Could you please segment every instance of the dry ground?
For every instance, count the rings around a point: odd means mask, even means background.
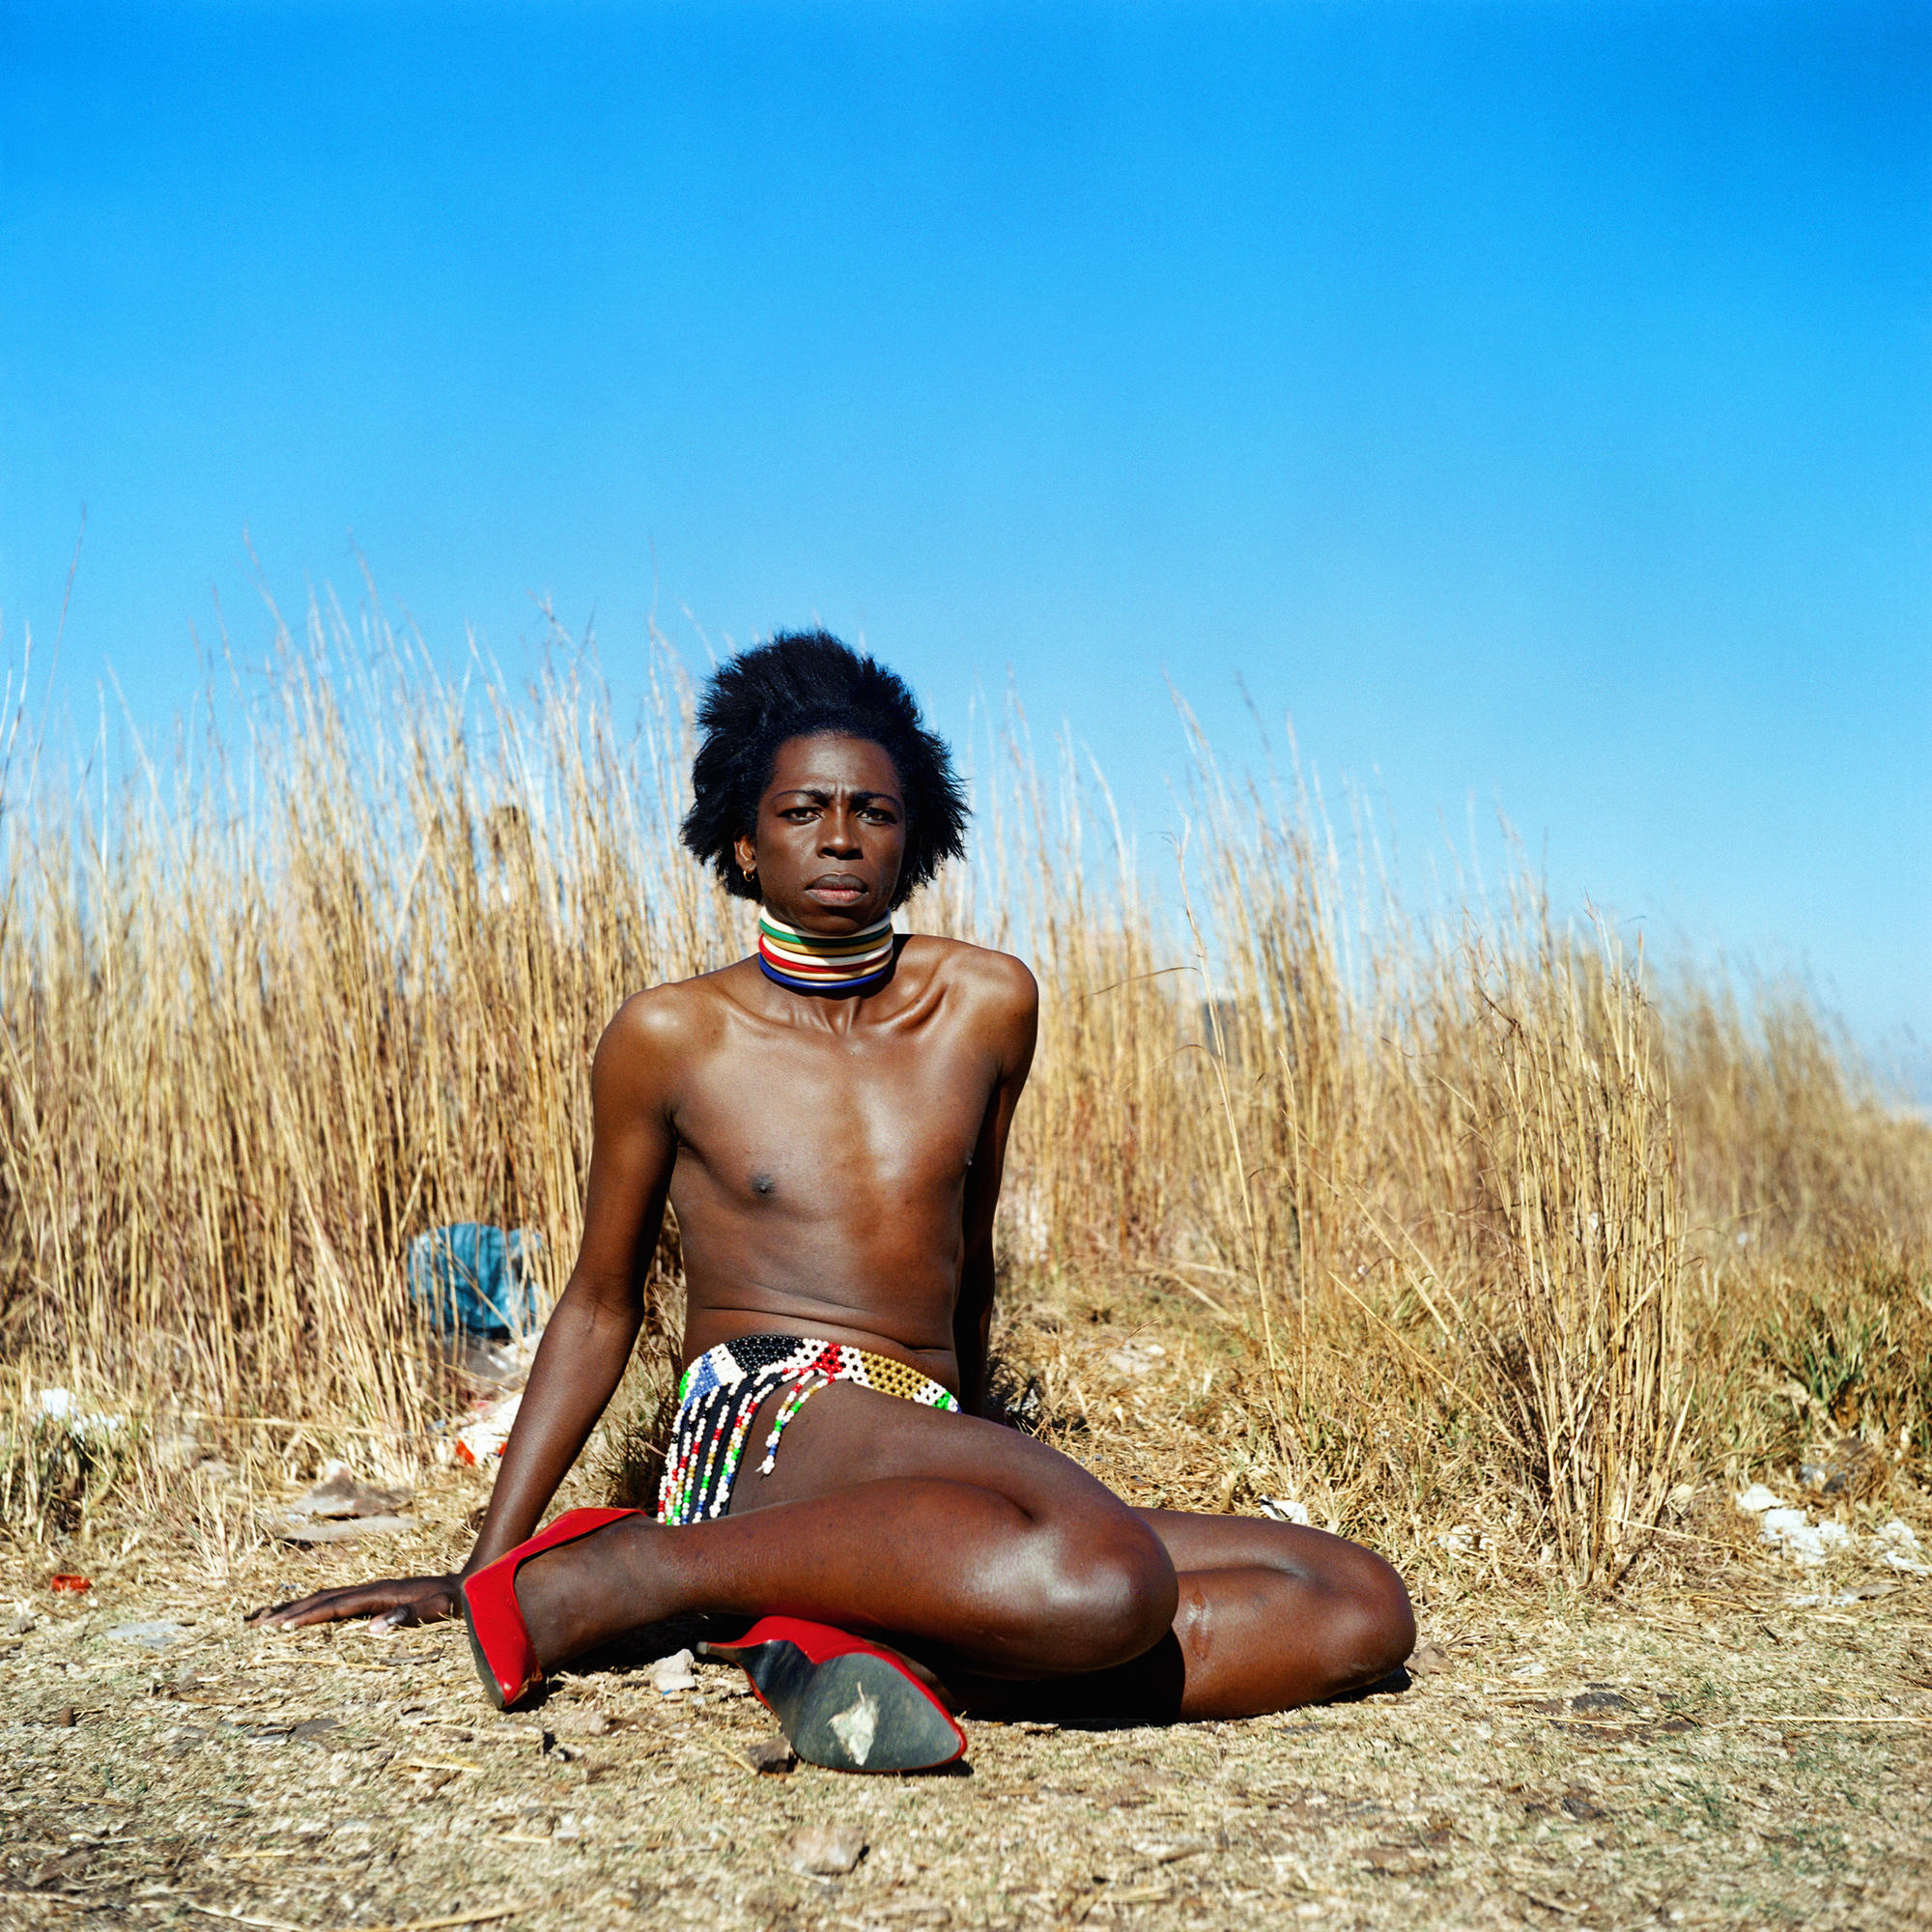
[[[1430,1663],[1400,1691],[1282,1719],[1108,1734],[974,1723],[970,1774],[908,1780],[753,1774],[738,1754],[773,1728],[735,1672],[702,1664],[695,1696],[658,1696],[639,1657],[562,1679],[540,1713],[499,1718],[479,1697],[460,1630],[446,1625],[376,1638],[357,1627],[267,1635],[242,1626],[243,1609],[340,1574],[448,1561],[478,1485],[451,1475],[418,1498],[419,1532],[317,1557],[271,1546],[232,1561],[215,1548],[95,1548],[92,1591],[52,1594],[43,1556],[17,1549],[0,1569],[0,1588],[32,1610],[34,1628],[0,1641],[0,1922],[24,1926],[330,1928],[494,1922],[509,1931],[688,1924],[718,1928],[1350,1925],[1889,1925],[1932,1920],[1932,1587],[1903,1581],[1874,1600],[1807,1609],[1789,1599],[1817,1585],[1773,1575],[1607,1608],[1570,1602],[1424,1611]],[[788,1834],[813,1823],[856,1827],[868,1849],[849,1875],[812,1876],[787,1862]],[[161,1649],[115,1632],[155,1620],[182,1627]]]

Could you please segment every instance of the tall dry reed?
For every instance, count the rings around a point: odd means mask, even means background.
[[[1681,1476],[1787,1447],[1811,1412],[1780,1389],[1841,1377],[1825,1408],[1922,1455],[1931,1396],[1904,1366],[1932,1315],[1924,1284],[1932,1132],[1884,1102],[1812,1010],[1781,997],[1752,1014],[1701,981],[1658,992],[1600,930],[1560,928],[1526,880],[1505,910],[1414,919],[1359,836],[1348,862],[1307,786],[1231,782],[1197,735],[1194,795],[1172,893],[1155,893],[1070,746],[1037,759],[1015,714],[981,753],[975,855],[913,907],[913,923],[1021,950],[1044,988],[1041,1055],[1016,1132],[1001,1235],[1012,1298],[1069,1311],[1125,1287],[1168,1323],[1190,1323],[1230,1367],[1187,1439],[1153,1487],[1208,1506],[1285,1492],[1396,1551],[1489,1548],[1492,1567],[1602,1583],[1642,1554]],[[454,688],[400,641],[317,611],[234,691],[227,732],[204,729],[106,795],[13,753],[0,806],[0,1329],[12,1373],[0,1502],[16,1525],[57,1528],[85,1512],[113,1457],[36,1408],[50,1384],[93,1409],[259,1445],[290,1467],[351,1442],[381,1466],[426,1456],[455,1391],[403,1280],[411,1236],[452,1219],[531,1227],[554,1293],[574,1254],[587,1154],[587,1064],[600,1029],[628,992],[740,955],[747,921],[678,850],[689,700],[666,656],[637,722],[623,724],[576,659],[518,693],[479,667]],[[676,1229],[661,1251],[650,1348],[662,1365],[676,1324]]]

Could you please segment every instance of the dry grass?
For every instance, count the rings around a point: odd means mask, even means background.
[[[1348,862],[1305,789],[1231,783],[1202,744],[1173,920],[1143,896],[1099,791],[1042,772],[1015,724],[980,776],[976,857],[912,911],[912,923],[1021,950],[1045,988],[1043,1049],[1015,1140],[1004,1218],[1009,1393],[1024,1418],[1146,1498],[1230,1508],[1284,1493],[1421,1572],[1600,1586],[1695,1548],[1682,1484],[1767,1465],[1840,1433],[1868,1439],[1885,1485],[1921,1475],[1932,1412],[1932,1131],[1876,1094],[1851,1051],[1802,1000],[1775,991],[1747,1009],[1703,980],[1660,987],[1605,929],[1561,926],[1525,877],[1507,905],[1418,923],[1372,861]],[[344,1448],[380,1472],[419,1467],[459,1393],[404,1293],[403,1251],[422,1227],[468,1218],[536,1228],[553,1293],[574,1254],[587,1151],[586,1066],[600,1028],[628,991],[737,956],[746,923],[677,850],[687,696],[668,674],[633,728],[567,668],[518,695],[485,674],[455,691],[391,637],[360,641],[319,611],[227,705],[241,723],[149,758],[120,793],[37,761],[17,711],[0,780],[0,1331],[7,1362],[0,1509],[18,1535],[88,1535],[109,1495],[209,1497],[168,1467],[216,1449],[243,1478],[278,1481]],[[677,1298],[674,1229],[630,1412],[654,1416]],[[1165,1338],[1130,1405],[1081,1379],[1147,1325]],[[80,1433],[37,1413],[49,1383],[129,1426]]]

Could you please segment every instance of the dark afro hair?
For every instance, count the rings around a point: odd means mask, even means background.
[[[682,842],[700,860],[713,866],[727,892],[750,900],[759,896],[756,881],[745,879],[733,860],[733,840],[755,828],[758,806],[782,744],[792,738],[834,732],[876,742],[892,757],[899,778],[905,810],[905,853],[893,903],[895,909],[931,879],[945,859],[962,857],[968,809],[946,744],[924,726],[913,693],[897,674],[821,631],[778,634],[769,642],[742,652],[714,671],[696,711],[701,740],[693,764],[694,801],[682,824]]]

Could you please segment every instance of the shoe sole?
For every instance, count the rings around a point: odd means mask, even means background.
[[[957,1729],[921,1688],[886,1658],[856,1651],[815,1664],[792,1642],[777,1639],[742,1659],[742,1665],[801,1760],[831,1770],[878,1774],[935,1769],[962,1756],[966,1747]]]

